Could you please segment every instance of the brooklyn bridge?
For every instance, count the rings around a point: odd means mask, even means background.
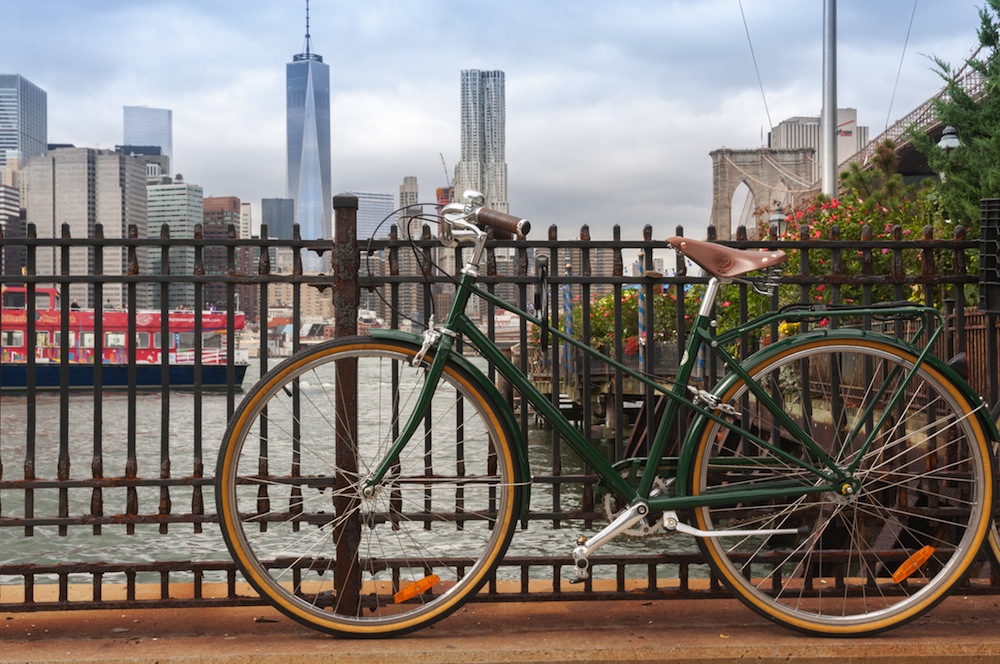
[[[753,208],[768,208],[775,203],[786,207],[801,199],[810,197],[820,192],[816,151],[811,147],[783,148],[762,147],[749,149],[720,149],[712,151],[713,169],[713,200],[710,224],[717,230],[720,239],[729,239],[736,225],[752,226],[748,218]],[[934,100],[948,98],[947,85],[935,95],[899,119],[838,165],[838,171],[843,172],[852,162],[867,167],[878,145],[891,141],[899,158],[898,172],[906,178],[920,178],[936,175],[928,166],[926,158],[914,148],[909,137],[910,131],[924,132],[937,143],[945,128],[935,112]],[[975,99],[986,93],[983,76],[966,63],[956,74],[955,78],[961,89]],[[734,210],[734,196],[742,185],[750,191],[746,205]],[[978,53],[977,49],[967,59],[974,59]]]

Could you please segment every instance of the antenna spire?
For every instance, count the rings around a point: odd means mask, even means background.
[[[310,54],[310,32],[309,9],[309,0],[306,0],[306,23],[305,46],[305,52],[307,56]]]
[[[307,61],[312,60],[322,62],[322,57],[311,52],[310,16],[309,0],[306,0],[306,26],[304,52],[297,55],[293,56],[293,61],[297,62],[302,61]]]

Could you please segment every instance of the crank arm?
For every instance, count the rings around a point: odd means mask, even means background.
[[[678,532],[702,538],[723,537],[749,537],[757,535],[796,535],[807,536],[810,530],[806,525],[798,528],[770,529],[722,530],[704,530],[691,526],[680,521],[675,512],[669,511],[663,514],[663,525],[666,530]]]

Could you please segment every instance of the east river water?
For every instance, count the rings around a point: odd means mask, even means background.
[[[164,535],[158,525],[138,524],[131,535],[123,525],[103,525],[97,535],[91,525],[69,526],[62,535],[57,526],[36,526],[29,537],[23,526],[12,526],[12,520],[24,516],[29,506],[22,488],[0,489],[0,564],[64,564],[98,562],[226,561],[229,555],[216,524],[206,523],[199,534],[191,524],[171,524]],[[58,393],[37,394],[34,414],[35,474],[38,479],[56,479],[61,429],[67,430],[70,456],[70,479],[90,479],[94,454],[94,394],[83,390],[69,396],[69,418],[60,422]],[[0,399],[0,459],[3,481],[23,480],[29,422],[28,404],[25,395],[1,394]],[[137,394],[134,421],[138,477],[159,477],[161,473],[164,401],[158,391]],[[173,477],[191,476],[194,466],[195,412],[192,392],[178,391],[168,394],[169,474]],[[126,392],[106,392],[102,398],[103,420],[101,448],[104,477],[124,477],[128,455],[129,401]],[[582,522],[564,522],[557,528],[550,522],[537,521],[516,533],[509,554],[569,556],[579,534],[591,535],[605,524],[595,520],[586,531]],[[227,395],[222,392],[207,392],[202,395],[201,450],[205,476],[212,476],[227,417]],[[673,551],[693,551],[697,547],[687,536],[659,536],[643,539],[619,538],[600,551],[600,555],[658,553],[665,547]],[[547,474],[552,458],[551,433],[537,428],[529,435],[529,455],[534,472]],[[59,489],[36,489],[32,495],[34,517],[59,517]],[[68,517],[90,515],[93,492],[89,487],[68,490]],[[125,514],[127,499],[125,489],[102,489],[105,515]],[[172,514],[191,513],[192,489],[177,486],[170,491]],[[139,488],[139,514],[158,514],[160,501],[160,489]],[[552,489],[546,485],[536,485],[532,492],[532,510],[552,511]],[[565,510],[579,507],[580,486],[562,485],[561,504]],[[574,474],[582,470],[571,451],[563,454],[563,474]],[[211,485],[202,489],[205,513],[214,514],[214,497]],[[248,389],[259,376],[258,364],[253,360],[243,384]],[[21,577],[0,577],[0,583],[22,583]],[[539,573],[551,576],[551,569]],[[644,568],[636,573],[644,578]]]

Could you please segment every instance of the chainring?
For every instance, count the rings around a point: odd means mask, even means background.
[[[646,517],[620,534],[630,537],[646,537],[660,532],[663,528],[660,513],[651,511]],[[602,506],[605,518],[610,522],[623,510],[628,506],[622,503],[618,496],[609,491],[604,494],[602,501]],[[668,491],[668,483],[660,477],[655,477],[653,483],[652,496],[665,495]],[[623,478],[635,482],[641,479],[641,473],[631,465],[618,471]]]

